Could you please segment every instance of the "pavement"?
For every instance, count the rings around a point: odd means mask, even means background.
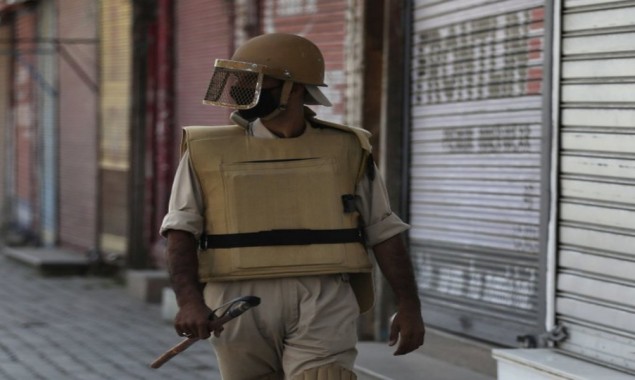
[[[160,305],[146,303],[130,295],[122,281],[112,277],[78,276],[44,276],[34,268],[0,254],[0,380],[89,380],[168,379],[190,380],[199,379],[221,379],[211,345],[200,341],[158,369],[149,369],[149,364],[159,355],[180,341],[170,324],[162,321]],[[493,361],[483,364],[483,359],[449,362],[447,357],[460,358],[462,348],[475,349],[471,343],[453,339],[433,330],[427,333],[426,348],[402,357],[392,357],[393,348],[379,342],[360,342],[356,371],[360,380],[493,380]],[[488,358],[488,347],[476,348]]]

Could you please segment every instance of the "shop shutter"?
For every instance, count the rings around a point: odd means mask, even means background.
[[[8,162],[7,157],[9,153],[9,144],[10,138],[9,134],[10,128],[10,107],[9,109],[11,83],[10,79],[11,57],[10,51],[13,48],[9,42],[11,35],[8,23],[0,25],[0,216],[0,223],[4,224],[7,220],[9,210],[6,206],[7,187],[9,184],[8,175],[11,171],[7,166]]]
[[[57,0],[58,23],[57,28],[60,42],[56,47],[57,64],[59,71],[58,86],[59,122],[58,130],[59,142],[58,156],[59,174],[59,245],[73,247],[83,252],[96,248],[99,221],[97,212],[98,202],[98,193],[99,147],[98,142],[99,126],[99,78],[98,74],[99,58],[98,34],[100,6],[98,0]]]
[[[51,1],[46,1],[38,3],[38,35],[41,39],[38,45],[37,69],[38,73],[37,90],[38,104],[39,142],[40,146],[39,153],[40,200],[40,237],[44,246],[54,246],[57,242],[57,222],[58,218],[57,207],[57,184],[58,180],[57,149],[57,101],[58,97],[57,82],[56,50],[53,41],[56,37],[55,2]]]
[[[561,96],[559,232],[556,319],[567,328],[570,337],[559,346],[566,352],[635,374],[635,216],[635,1],[565,0],[563,4],[561,58]]]
[[[37,103],[35,92],[36,86],[36,51],[37,47],[35,43],[36,33],[36,15],[33,8],[19,8],[15,13],[15,36],[17,40],[15,53],[12,57],[14,61],[13,86],[14,127],[13,131],[15,144],[14,169],[16,174],[15,191],[15,207],[18,226],[22,232],[36,236],[36,227],[39,216],[38,197],[38,172],[36,168],[37,158],[36,153],[37,143],[36,139]]]
[[[100,115],[101,119],[99,164],[101,176],[101,225],[100,244],[101,250],[107,253],[126,254],[128,242],[127,236],[128,220],[128,189],[130,162],[129,152],[130,144],[131,83],[132,35],[132,6],[130,0],[103,0],[101,4],[101,77],[100,89],[101,93]]]
[[[544,1],[436,0],[415,0],[412,15],[411,136],[410,243],[426,320],[431,325],[470,336],[508,345],[517,345],[517,336],[540,333],[543,322],[540,309],[544,299],[540,284],[540,245],[544,235],[540,226],[542,204],[541,187],[546,174],[543,168],[542,133],[543,103],[542,93]]]

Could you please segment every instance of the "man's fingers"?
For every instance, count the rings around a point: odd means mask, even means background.
[[[218,338],[224,330],[224,329],[225,328],[221,327],[214,330],[214,336]]]
[[[423,334],[407,334],[401,336],[400,343],[397,350],[394,353],[394,355],[403,355],[413,351],[419,348],[423,343]]]
[[[394,345],[399,339],[399,343],[394,355],[401,355],[406,354],[415,350],[422,346],[424,341],[425,326],[421,318],[419,310],[418,309],[413,312],[409,312],[403,313],[399,312],[393,317],[393,321],[391,325],[390,342],[390,346]]]
[[[174,324],[175,332],[176,330],[177,335],[184,337],[191,336],[191,330],[187,324],[180,322]]]
[[[397,342],[399,338],[399,329],[398,324],[394,320],[392,324],[391,324],[389,340],[389,346],[394,346]]]
[[[213,331],[213,335],[216,337],[219,337],[224,328],[222,325],[218,325],[216,320],[215,320],[208,322],[208,327],[210,331]]]
[[[197,337],[200,339],[205,339],[209,337],[210,335],[210,329],[209,329],[207,321],[199,322],[199,323],[197,327]]]
[[[204,339],[210,336],[210,331],[207,327],[207,325],[205,322],[201,323],[192,322],[181,322],[175,325],[175,330],[179,336],[183,337]]]
[[[406,340],[402,338],[398,348],[394,353],[395,356],[407,354],[415,349],[411,343],[406,342]]]

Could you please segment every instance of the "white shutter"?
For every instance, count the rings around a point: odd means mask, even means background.
[[[556,304],[556,319],[569,330],[569,339],[560,344],[560,348],[569,353],[635,374],[635,246],[635,1],[565,0],[562,18],[562,74],[560,150],[559,249]]]
[[[540,225],[541,206],[543,105],[542,86],[544,1],[515,1],[465,0],[442,1],[420,0],[414,2],[413,16],[411,102],[412,106],[411,161],[410,238],[426,320],[432,325],[503,344],[516,345],[516,336],[539,333],[540,282],[539,260],[541,233]]]
[[[57,190],[58,186],[57,145],[57,110],[58,106],[57,69],[57,59],[55,45],[48,41],[57,37],[55,11],[55,2],[38,2],[38,33],[45,42],[40,42],[38,46],[41,53],[37,58],[38,71],[40,76],[37,86],[40,138],[40,144],[41,150],[39,158],[40,200],[40,226],[42,243],[47,246],[52,246],[57,243],[58,229],[58,217]]]

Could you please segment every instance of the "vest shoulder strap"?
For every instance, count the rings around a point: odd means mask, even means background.
[[[352,133],[356,135],[358,139],[363,150],[369,155],[372,153],[372,146],[370,142],[371,133],[368,131],[361,128],[354,127],[340,124],[319,119],[315,118],[316,114],[313,110],[305,106],[304,108],[305,118],[313,125],[319,128],[330,128],[335,129],[349,133]]]
[[[344,125],[315,118],[310,118],[310,123],[319,128],[330,128],[339,130],[345,132],[354,134],[358,139],[363,150],[370,154],[372,151],[372,146],[370,142],[371,133],[368,131],[360,128],[349,126]]]
[[[183,128],[183,131],[181,145],[181,155],[183,155],[188,148],[188,144],[194,140],[218,137],[245,135],[245,129],[237,125],[225,125],[223,126],[188,126]]]
[[[314,127],[321,128],[330,128],[345,132],[354,134],[357,138],[364,153],[362,162],[357,177],[356,182],[359,182],[366,174],[371,181],[375,178],[374,165],[372,153],[372,147],[370,140],[371,133],[363,129],[344,125],[317,119],[313,117],[309,117],[308,120]]]

